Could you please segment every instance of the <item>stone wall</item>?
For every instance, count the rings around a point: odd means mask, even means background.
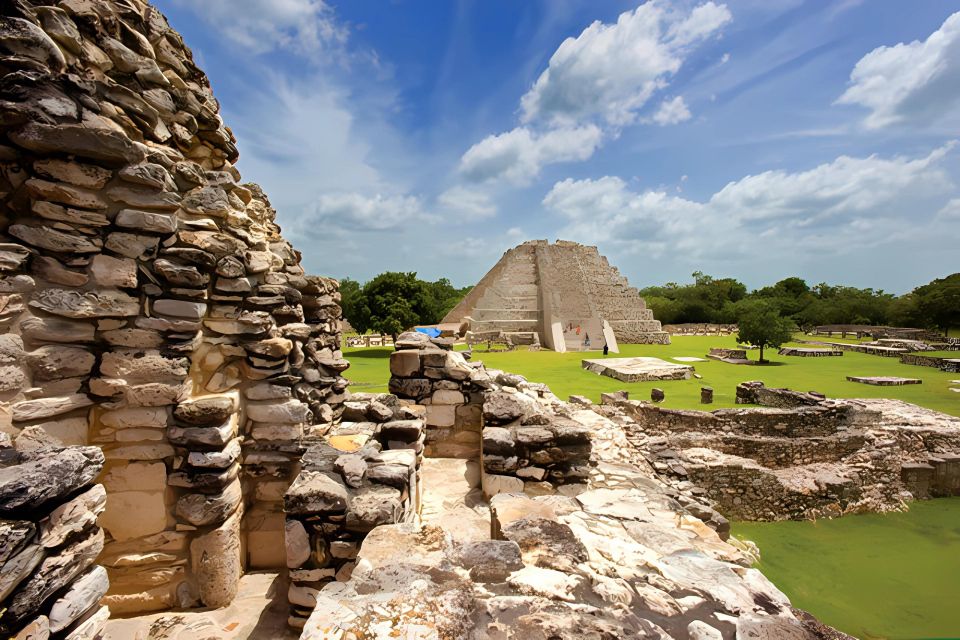
[[[772,520],[832,517],[855,512],[903,509],[906,500],[960,494],[960,420],[906,403],[882,400],[827,400],[820,394],[768,388],[756,381],[738,386],[738,401],[774,406],[706,412],[673,410],[611,394],[606,399],[605,414],[619,422],[632,446],[646,456],[661,477],[692,496],[707,496],[718,511],[731,518],[750,520]]]
[[[283,493],[295,475],[304,444],[320,436],[338,419],[346,388],[340,347],[337,282],[304,274],[299,255],[281,235],[268,199],[257,185],[241,182],[234,136],[221,120],[207,79],[161,13],[141,0],[108,1],[66,0],[57,4],[19,0],[6,5],[0,27],[0,201],[0,353],[0,429],[18,440],[38,437],[52,444],[93,444],[106,454],[102,482],[109,496],[101,521],[107,540],[102,560],[112,575],[108,606],[120,613],[202,604],[217,606],[231,601],[242,569],[283,566]]]
[[[290,625],[295,628],[302,628],[314,607],[319,590],[330,581],[346,581],[352,572],[359,547],[368,532],[380,525],[415,522],[420,511],[420,490],[419,471],[423,453],[424,422],[420,419],[389,420],[379,424],[368,433],[358,433],[355,428],[345,427],[353,433],[335,433],[307,450],[302,459],[302,470],[284,496],[285,522],[285,560],[290,579],[288,598],[291,604]]]
[[[34,440],[22,437],[15,450],[6,434],[0,434],[0,635],[12,638],[94,638],[109,618],[109,609],[99,603],[108,588],[108,572],[95,562],[104,547],[104,532],[96,523],[106,504],[106,490],[94,481],[104,464],[103,453],[96,447],[47,447]]]
[[[425,455],[429,457],[441,457],[475,459],[479,457],[482,425],[483,390],[490,385],[490,379],[482,368],[465,360],[462,354],[450,349],[450,343],[442,339],[431,341],[423,334],[410,332],[402,335],[397,342],[397,350],[391,355],[389,391],[402,399],[411,401],[421,409],[426,424]]]
[[[937,368],[943,371],[954,373],[960,372],[960,358],[949,358],[928,356],[917,354],[911,354],[907,353],[899,356],[901,362],[905,364]]]
[[[487,497],[510,491],[552,492],[556,486],[582,484],[588,476],[591,444],[589,431],[563,415],[549,410],[550,403],[557,400],[545,385],[529,382],[521,376],[487,369],[479,362],[468,362],[461,353],[449,349],[449,344],[438,340],[432,341],[422,334],[408,333],[398,338],[397,349],[391,356],[390,390],[403,400],[414,403],[408,410],[423,411],[426,425],[426,456],[477,459],[481,461],[483,490]]]

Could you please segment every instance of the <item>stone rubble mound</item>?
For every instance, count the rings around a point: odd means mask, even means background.
[[[710,412],[667,409],[647,403],[612,397],[602,408],[603,414],[621,425],[633,447],[643,453],[663,479],[689,496],[710,501],[713,507],[730,518],[745,520],[813,519],[862,512],[882,512],[905,509],[905,501],[938,496],[960,495],[960,419],[894,400],[828,400],[821,394],[769,388],[758,382],[746,382],[737,387],[737,403],[764,405],[760,408],[723,409]]]
[[[729,538],[729,522],[710,507],[662,481],[643,455],[632,447],[622,426],[604,415],[606,407],[560,401],[543,386],[470,363],[487,378],[484,414],[522,429],[524,417],[539,429],[560,417],[587,435],[592,444],[584,462],[586,476],[578,484],[520,484],[516,491],[495,493],[489,500],[491,523],[489,539],[463,538],[456,531],[414,520],[378,526],[363,536],[349,572],[309,593],[315,605],[302,629],[302,639],[377,638],[539,639],[692,638],[843,638],[841,634],[792,609],[788,601],[752,564],[755,557],[747,546]],[[483,456],[488,456],[488,431],[493,431],[498,446],[502,446],[504,426],[483,426]],[[530,402],[508,403],[506,389],[526,395]],[[345,485],[346,476],[327,474]],[[401,355],[396,360],[409,364],[410,356]],[[370,408],[356,408],[364,416]]]
[[[100,633],[110,614],[108,607],[99,603],[109,587],[108,572],[96,562],[104,546],[104,532],[96,523],[106,504],[106,489],[94,481],[104,464],[104,456],[97,447],[50,447],[22,438],[15,449],[6,434],[0,434],[0,635],[12,638],[62,638],[72,640],[94,638]]]

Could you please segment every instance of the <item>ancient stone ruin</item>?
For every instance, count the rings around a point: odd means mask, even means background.
[[[544,385],[468,360],[447,341],[415,333],[399,335],[391,361],[390,394],[349,394],[343,372],[338,284],[304,272],[260,187],[240,181],[234,137],[222,122],[207,79],[161,13],[141,0],[11,0],[0,13],[0,547],[0,634],[19,639],[236,637],[237,628],[252,629],[245,637],[362,638],[841,638],[801,612],[754,567],[752,549],[730,538],[726,515],[773,518],[899,508],[906,499],[958,492],[959,427],[949,418],[908,405],[842,402],[747,384],[737,394],[765,408],[676,413],[610,393],[599,407],[581,396],[564,403]],[[588,331],[596,344],[667,339],[634,290],[592,248],[533,241],[511,251],[466,300],[462,314],[499,331],[534,333],[549,345],[580,348]],[[249,626],[217,623],[216,613],[235,608],[242,575],[259,570],[277,577],[285,631],[256,634],[266,610],[239,607]],[[756,486],[773,487],[774,501],[750,493]],[[146,620],[134,634],[110,625]]]
[[[115,614],[231,602],[243,569],[286,566],[282,498],[310,441],[326,432],[342,411],[346,382],[340,374],[348,365],[339,352],[337,282],[304,274],[298,254],[281,236],[274,211],[259,186],[243,182],[233,164],[238,157],[232,134],[218,116],[218,107],[205,76],[163,15],[140,0],[5,3],[0,21],[0,430],[9,435],[16,449],[5,454],[4,489],[25,464],[38,482],[58,483],[56,466],[35,463],[53,456],[90,460],[86,469],[77,469],[87,481],[98,475],[107,502],[94,534],[95,518],[82,516],[104,509],[103,496],[80,499],[80,485],[56,488],[25,511],[16,502],[3,501],[4,518],[12,516],[27,551],[12,539],[1,574],[8,583],[5,628],[15,634],[25,624],[38,626],[40,612],[49,619],[51,631],[81,638],[78,628],[49,604],[71,580],[85,597],[106,585],[102,574],[83,573],[97,555],[109,576],[109,590],[101,602]],[[48,541],[37,522],[48,510],[69,509],[77,533]],[[25,588],[34,609],[21,609]]]
[[[470,331],[476,334],[503,333],[559,351],[602,348],[605,343],[615,352],[617,343],[669,344],[669,336],[655,319],[636,289],[594,247],[561,240],[551,245],[546,239],[526,242],[509,250],[458,305],[443,318],[443,323],[469,322]]]

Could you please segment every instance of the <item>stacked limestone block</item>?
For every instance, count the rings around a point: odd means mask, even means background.
[[[290,626],[302,628],[316,603],[316,596],[325,583],[335,580],[348,580],[352,572],[359,547],[367,533],[379,525],[418,521],[420,501],[419,471],[423,448],[424,424],[419,418],[381,422],[369,433],[362,433],[350,425],[332,433],[326,442],[312,446],[302,457],[302,470],[284,498],[286,512],[285,533],[285,551],[290,580],[288,596],[291,605]],[[351,411],[357,411],[365,404],[387,405],[376,400],[352,403]],[[369,406],[362,412],[369,416]]]
[[[442,339],[430,340],[426,335],[412,332],[400,335],[390,362],[391,375],[389,390],[401,398],[423,408],[427,428],[426,443],[426,456],[431,457],[460,458],[475,459],[479,457],[482,424],[483,391],[492,384],[481,364],[467,362],[461,354],[450,349],[451,345]]]
[[[550,401],[557,400],[545,385],[526,381],[522,376],[499,372],[495,374],[496,386],[486,393],[483,407],[484,427],[482,432],[483,490],[488,497],[498,494],[523,491],[534,495],[555,492],[559,486],[567,485],[572,490],[586,482],[590,474],[591,440],[589,429],[569,418],[561,405]]]
[[[105,462],[102,452],[94,447],[53,447],[21,441],[15,450],[7,436],[0,440],[0,636],[21,639],[34,638],[91,639],[98,636],[111,612],[99,602],[109,587],[107,571],[94,563],[104,546],[104,533],[96,522],[105,505],[106,491],[95,479]]]
[[[427,429],[425,454],[429,457],[483,458],[483,491],[488,497],[505,492],[553,493],[559,485],[582,485],[589,475],[591,447],[589,430],[566,417],[566,411],[546,385],[529,382],[521,376],[487,369],[480,362],[467,362],[461,353],[450,350],[448,344],[417,333],[406,333],[397,340],[397,349],[391,356],[390,390],[404,401],[411,401],[424,411]]]
[[[340,374],[348,365],[339,351],[339,297],[336,281],[304,275],[297,252],[281,237],[272,206],[258,186],[240,181],[234,137],[224,125],[205,75],[161,14],[141,0],[65,0],[56,4],[18,0],[3,4],[0,31],[0,330],[0,429],[19,439],[41,434],[62,444],[97,444],[107,457],[102,480],[109,497],[101,521],[106,533],[104,560],[113,580],[106,602],[119,613],[204,604],[214,606],[230,602],[243,566],[283,566],[282,492],[295,475],[298,455],[338,419],[347,384]]]

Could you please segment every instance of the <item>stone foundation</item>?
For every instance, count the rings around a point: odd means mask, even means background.
[[[898,510],[906,500],[959,494],[960,419],[895,401],[873,400],[827,400],[820,394],[768,388],[757,382],[747,382],[737,387],[737,402],[772,406],[755,409],[703,411],[678,411],[611,395],[606,401],[604,413],[622,425],[632,445],[645,454],[662,477],[680,489],[709,497],[715,508],[728,517],[747,520],[772,520],[832,517],[854,512]]]

